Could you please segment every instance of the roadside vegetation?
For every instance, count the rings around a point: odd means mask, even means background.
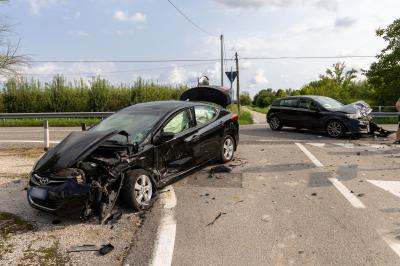
[[[4,119],[0,120],[0,127],[43,127],[43,120],[48,120],[50,127],[80,127],[82,122],[89,126],[99,123],[102,120],[99,118],[44,118],[42,119]]]
[[[238,120],[240,125],[246,125],[253,124],[253,118],[250,112],[246,111],[245,110],[241,108],[240,111],[239,120]],[[233,104],[229,106],[228,107],[227,109],[233,113],[238,114],[238,110],[237,105]]]

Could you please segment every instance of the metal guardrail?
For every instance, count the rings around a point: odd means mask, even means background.
[[[115,112],[54,112],[52,113],[0,113],[0,119],[25,118],[104,118],[109,116],[113,114]]]
[[[400,116],[400,112],[372,112],[372,115],[376,117],[396,117]]]

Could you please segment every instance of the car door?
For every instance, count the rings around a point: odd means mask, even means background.
[[[193,141],[194,155],[196,163],[198,164],[214,159],[220,147],[220,141],[224,131],[224,125],[222,121],[218,121],[217,118],[219,113],[219,109],[212,106],[200,105],[194,107],[195,118],[196,122],[196,126],[198,129],[196,133],[196,141]]]
[[[282,121],[285,126],[296,126],[297,124],[297,108],[298,98],[285,98],[287,99],[282,99],[280,102],[280,110],[281,116],[279,117],[283,120]]]
[[[191,168],[193,164],[193,148],[190,140],[195,135],[196,131],[194,124],[194,120],[193,113],[189,107],[174,114],[166,121],[157,134],[164,132],[169,132],[174,134],[173,138],[156,146],[155,150],[157,167],[160,171],[161,178],[166,178],[172,175],[177,174]]]
[[[297,118],[299,128],[306,128],[308,129],[319,128],[322,123],[322,116],[319,111],[318,105],[313,99],[307,98],[301,98],[300,100],[299,98],[298,111],[298,120]]]

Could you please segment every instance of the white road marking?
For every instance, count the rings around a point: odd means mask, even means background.
[[[365,208],[365,205],[353,194],[349,191],[345,185],[336,178],[329,178],[329,180],[337,189],[355,208]]]
[[[314,164],[317,167],[324,167],[322,163],[310,152],[301,144],[299,143],[295,143],[303,152]]]
[[[366,180],[370,183],[384,190],[389,192],[394,195],[398,197],[400,197],[400,181],[392,181],[374,180]]]
[[[324,143],[306,143],[306,144],[317,147],[321,148],[325,147],[326,144]]]
[[[44,141],[36,140],[0,140],[0,143],[44,143]],[[57,144],[61,142],[60,140],[57,140],[53,141],[48,142],[50,143]]]
[[[396,254],[400,257],[400,243],[389,238],[384,236],[381,237],[384,239],[384,240]]]
[[[365,208],[365,206],[356,196],[351,193],[343,183],[338,180],[338,178],[327,178],[343,196],[356,208]],[[324,167],[322,163],[309,151],[301,144],[300,143],[296,143],[296,144],[305,154],[314,164],[317,167]]]
[[[174,190],[172,186],[168,186],[164,189],[164,193],[160,194],[161,202],[164,206],[163,215],[161,219],[161,222],[158,228],[157,237],[155,242],[155,246],[152,260],[150,264],[152,266],[170,266],[172,262],[174,247],[176,231],[176,222],[174,210],[177,202],[176,196]]]
[[[354,148],[354,144],[352,143],[332,143],[335,145],[350,149]]]

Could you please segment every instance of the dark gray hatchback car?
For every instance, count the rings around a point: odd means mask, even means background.
[[[267,115],[267,120],[272,130],[280,130],[283,126],[292,127],[299,129],[309,129],[326,131],[328,135],[335,138],[339,138],[348,133],[355,134],[366,133],[370,132],[370,125],[372,118],[370,114],[372,110],[367,103],[360,101],[349,105],[345,105],[331,98],[322,96],[300,96],[296,97],[289,97],[276,100],[273,102]]]

